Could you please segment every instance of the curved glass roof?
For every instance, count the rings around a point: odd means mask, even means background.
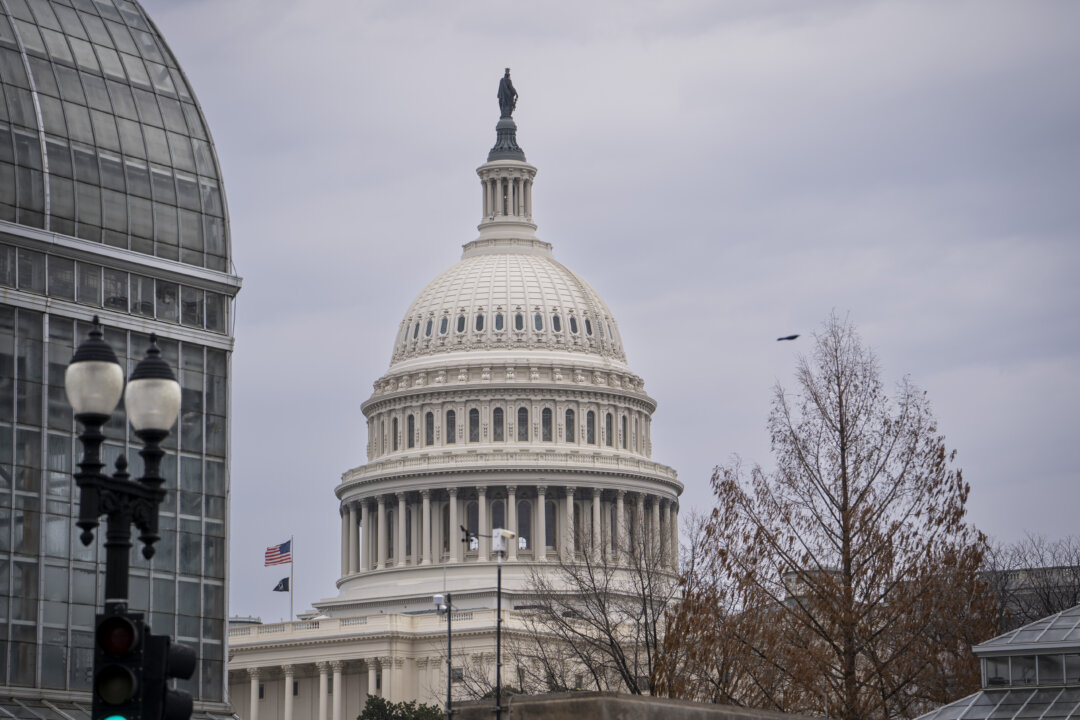
[[[1051,644],[1062,643],[1076,646],[1080,651],[1080,604],[1056,614],[1039,620],[998,636],[977,646],[976,651],[979,655],[992,650],[1017,650],[1026,649],[1030,646],[1046,647]]]
[[[140,6],[130,0],[3,0],[0,4],[0,219],[219,271],[229,269],[229,243],[227,215],[219,168],[205,120],[187,81],[165,42]]]

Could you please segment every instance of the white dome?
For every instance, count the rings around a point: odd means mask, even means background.
[[[485,350],[512,350],[562,351],[598,356],[624,364],[625,357],[616,321],[600,296],[586,281],[553,258],[550,244],[536,239],[519,238],[511,239],[480,239],[465,245],[462,260],[432,280],[414,300],[401,323],[390,367],[414,358],[448,352]]]

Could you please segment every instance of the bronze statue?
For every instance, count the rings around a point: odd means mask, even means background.
[[[510,117],[515,108],[518,95],[512,83],[510,76],[510,69],[506,68],[504,76],[500,80],[498,92],[498,100],[502,117]]]

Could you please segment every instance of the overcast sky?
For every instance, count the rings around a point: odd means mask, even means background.
[[[295,536],[296,611],[337,592],[340,523],[334,489],[343,472],[365,462],[366,429],[360,406],[387,368],[398,324],[413,298],[435,275],[458,260],[481,217],[478,167],[494,140],[497,80],[509,65],[518,91],[518,139],[538,174],[533,204],[539,235],[604,297],[619,323],[630,364],[659,404],[653,423],[653,459],[676,468],[686,488],[681,508],[709,508],[711,468],[738,453],[746,463],[771,464],[765,424],[774,383],[790,384],[794,360],[831,310],[849,317],[878,356],[887,384],[906,374],[928,392],[942,431],[972,487],[969,517],[980,529],[1006,542],[1033,530],[1054,538],[1076,532],[1080,489],[1080,318],[1080,40],[1080,3],[1038,1],[819,2],[758,0],[534,2],[358,2],[351,0],[144,0],[202,101],[223,164],[236,266],[245,283],[237,303],[233,370],[230,612],[274,621],[288,615],[288,596],[270,591],[288,568],[262,568],[263,548]],[[793,344],[774,341],[790,332],[804,335]]]

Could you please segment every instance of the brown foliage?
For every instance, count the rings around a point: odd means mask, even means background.
[[[969,487],[951,461],[924,394],[904,379],[891,399],[882,388],[876,358],[861,346],[853,327],[833,316],[822,326],[810,359],[800,358],[797,368],[798,395],[792,396],[777,385],[768,424],[777,468],[744,470],[738,462],[717,468],[712,480],[717,502],[705,532],[697,577],[683,577],[683,604],[670,620],[682,633],[669,632],[669,638],[700,644],[696,648],[671,647],[669,652],[685,657],[688,678],[677,689],[699,698],[858,720],[913,716],[930,703],[945,702],[978,687],[978,670],[969,645],[993,635],[992,612],[977,575],[985,545],[983,536],[963,521]]]

